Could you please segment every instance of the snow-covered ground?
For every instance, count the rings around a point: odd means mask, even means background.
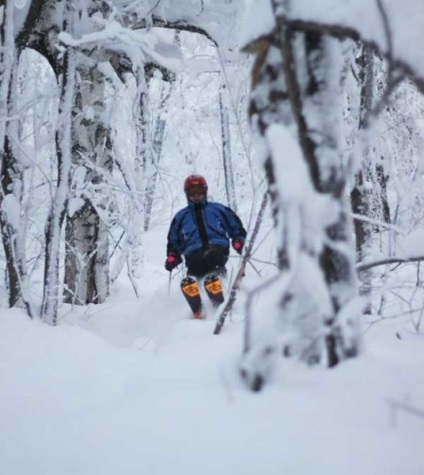
[[[128,475],[137,474],[308,475],[380,475],[420,475],[424,473],[424,417],[404,410],[398,404],[424,412],[424,339],[409,332],[401,317],[372,325],[366,333],[364,354],[332,370],[309,367],[287,360],[281,364],[272,382],[259,393],[248,392],[237,377],[237,364],[241,352],[243,319],[240,305],[219,337],[213,335],[214,320],[212,314],[204,321],[190,321],[188,308],[178,289],[178,278],[173,280],[169,297],[167,275],[161,266],[147,261],[143,276],[139,281],[140,299],[136,298],[131,286],[123,277],[113,288],[112,295],[106,304],[84,308],[63,308],[60,323],[56,328],[28,319],[20,309],[0,310],[0,449],[1,473],[6,475]]]

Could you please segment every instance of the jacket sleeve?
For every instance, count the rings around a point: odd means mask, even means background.
[[[236,213],[230,208],[226,206],[223,206],[224,211],[228,228],[227,231],[232,240],[239,240],[244,243],[247,233],[240,219]]]
[[[183,245],[181,240],[180,229],[180,220],[177,214],[172,221],[170,227],[168,234],[167,241],[167,256],[171,253],[179,257],[180,258],[183,251]]]

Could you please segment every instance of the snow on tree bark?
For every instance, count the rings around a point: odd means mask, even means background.
[[[349,211],[344,199],[345,181],[341,165],[340,139],[341,101],[339,82],[340,55],[338,42],[313,34],[296,34],[282,16],[277,15],[277,2],[273,2],[276,27],[270,35],[255,45],[256,60],[252,73],[252,92],[250,110],[252,124],[265,144],[263,162],[268,180],[278,243],[278,261],[281,272],[289,276],[287,285],[280,292],[277,311],[279,331],[294,332],[297,336],[283,349],[288,353],[294,352],[309,363],[317,362],[325,357],[329,366],[333,366],[346,358],[357,354],[359,347],[356,319],[358,315],[348,311],[358,295],[354,267],[354,257],[351,252]],[[290,130],[298,142],[298,147],[285,130]],[[259,343],[270,349],[269,342]],[[260,372],[260,368],[251,367],[253,372]],[[259,354],[266,353],[252,349]]]
[[[61,285],[59,277],[61,237],[63,224],[66,214],[69,197],[70,181],[70,174],[72,162],[72,135],[73,131],[72,120],[72,113],[74,102],[76,82],[75,78],[76,70],[76,51],[71,47],[64,53],[64,64],[61,85],[61,94],[59,108],[59,127],[56,133],[56,139],[58,166],[58,172],[57,185],[48,218],[45,231],[45,260],[43,297],[41,309],[42,319],[47,323],[53,325],[57,323],[59,301],[61,296]],[[65,31],[72,31],[75,15],[71,0],[67,0],[65,11]]]
[[[363,47],[358,63],[360,67],[359,75],[360,85],[360,105],[358,130],[359,128],[358,141],[365,135],[361,134],[366,130],[372,110],[374,98],[373,90],[374,84],[373,51],[368,47]],[[372,164],[370,147],[368,143],[364,143],[361,148],[362,166],[355,176],[355,184],[351,192],[351,200],[352,212],[360,215],[369,216],[371,207],[371,194],[369,189],[366,185],[369,176],[372,172],[371,168]],[[354,225],[356,244],[356,259],[360,262],[366,259],[370,253],[371,241],[371,224],[355,218]],[[361,295],[369,299],[371,295],[371,271],[365,271],[360,274],[361,285],[359,290]],[[364,140],[368,142],[366,135]],[[367,311],[370,311],[369,306]]]
[[[108,232],[104,222],[107,214],[108,200],[102,189],[103,176],[111,172],[112,166],[110,128],[108,124],[109,109],[106,94],[107,78],[98,65],[92,64],[88,68],[80,61],[79,71],[80,81],[78,82],[74,109],[73,156],[74,182],[72,187],[71,206],[66,222],[65,292],[64,297],[66,302],[79,304],[102,303],[109,294]]]
[[[235,193],[235,189],[233,168],[231,149],[229,114],[228,107],[225,101],[226,85],[222,84],[220,89],[219,96],[220,117],[221,123],[221,137],[222,147],[223,165],[225,180],[225,186],[228,206],[237,212],[237,205]]]
[[[175,77],[172,77],[167,92],[164,92],[166,84],[162,84],[161,89],[161,97],[155,123],[152,145],[153,151],[154,171],[147,185],[145,201],[144,222],[144,232],[149,230],[154,199],[158,176],[158,166],[160,161],[166,126],[166,116],[168,108],[169,99],[172,93]]]
[[[22,215],[21,205],[24,186],[23,181],[24,164],[21,160],[19,124],[21,120],[18,105],[18,67],[21,48],[20,41],[16,40],[17,33],[14,27],[14,2],[6,2],[1,31],[0,65],[2,73],[0,89],[0,134],[0,179],[1,183],[0,196],[0,223],[3,246],[6,258],[8,301],[9,306],[22,305],[26,308],[28,315],[32,318],[33,312],[28,283],[25,242],[26,236],[25,219]]]

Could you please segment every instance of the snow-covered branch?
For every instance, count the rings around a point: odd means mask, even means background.
[[[384,4],[380,2],[373,3],[368,0],[355,0],[346,5],[344,0],[328,0],[311,5],[309,0],[297,0],[292,2],[289,9],[285,11],[286,7],[280,7],[279,18],[288,24],[292,31],[325,35],[340,39],[350,39],[371,47],[385,56],[390,63],[392,71],[412,79],[420,90],[424,93],[424,62],[420,54],[420,47],[410,47],[424,43],[424,35],[422,26],[424,22],[424,10],[420,1],[412,0],[406,0],[402,2],[395,0],[385,0]],[[263,2],[255,2],[251,9],[246,23],[252,25],[254,20],[259,14],[266,20],[256,26],[245,29],[243,41],[248,52],[254,50],[256,43],[270,34],[275,24],[272,18],[272,0],[267,0]]]
[[[358,263],[356,266],[357,271],[360,272],[365,271],[374,267],[391,264],[400,264],[416,262],[424,261],[424,256],[419,256],[415,257],[404,258],[400,257],[392,257],[375,261]]]

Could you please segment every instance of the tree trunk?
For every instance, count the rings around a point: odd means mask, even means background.
[[[374,101],[374,94],[373,90],[374,84],[373,57],[373,53],[370,47],[363,47],[361,55],[358,61],[360,68],[359,78],[360,80],[360,99],[359,122],[358,127],[360,140],[362,137],[362,132],[367,128]],[[368,217],[370,217],[371,205],[372,198],[369,189],[366,185],[366,181],[372,179],[372,160],[370,148],[366,142],[361,149],[363,158],[362,163],[363,168],[356,174],[355,181],[355,185],[351,192],[351,204],[353,213]],[[358,219],[354,219],[354,225],[356,244],[356,259],[360,262],[366,259],[369,255],[372,244],[372,231],[371,226],[368,222]],[[359,274],[361,283],[359,291],[361,295],[369,300],[371,296],[371,284],[372,274],[371,270],[367,270]],[[370,313],[371,309],[368,305],[365,313]]]
[[[263,158],[270,191],[274,220],[276,224],[278,248],[278,263],[286,283],[280,291],[278,315],[278,328],[296,335],[289,343],[288,353],[295,353],[302,359],[310,363],[319,362],[324,355],[330,367],[357,353],[359,340],[356,313],[349,310],[357,295],[353,253],[346,252],[351,248],[351,223],[344,197],[345,179],[341,165],[340,126],[342,120],[340,78],[331,76],[342,64],[338,43],[314,34],[295,33],[282,15],[277,14],[277,9],[282,12],[285,8],[273,0],[276,28],[269,40],[265,39],[255,45],[256,60],[253,68],[250,113],[252,123],[265,142],[269,155]],[[279,142],[284,128],[294,132],[299,145],[298,151],[292,150],[289,161]],[[305,192],[300,195],[292,191],[290,186],[279,185],[285,174],[284,165],[277,163],[283,158],[286,162],[292,181],[298,183]],[[314,207],[321,202],[326,212],[319,222],[315,221]],[[252,350],[258,354],[274,354],[268,342],[262,342],[265,351]],[[295,159],[304,162],[292,164]]]
[[[150,222],[158,176],[157,168],[160,161],[166,125],[166,121],[162,116],[166,116],[168,101],[171,95],[173,82],[172,81],[166,94],[163,93],[165,85],[162,86],[161,99],[155,125],[152,147],[153,147],[153,165],[154,169],[151,178],[147,184],[145,200],[144,223],[144,232],[148,231],[150,227]]]
[[[12,149],[8,135],[6,135],[5,144],[5,152],[3,158],[1,174],[1,197],[0,202],[1,208],[0,217],[0,221],[2,240],[6,258],[8,301],[10,307],[24,303],[30,316],[32,315],[29,299],[25,291],[27,287],[26,261],[25,256],[25,248],[22,237],[23,230],[20,221],[20,207],[21,199],[20,192],[22,189],[22,170],[17,161]]]
[[[65,289],[64,296],[65,302],[76,304],[103,303],[109,294],[109,285],[108,232],[104,220],[107,213],[107,204],[101,188],[103,172],[112,172],[111,142],[109,126],[105,121],[108,105],[105,93],[107,79],[95,65],[89,69],[80,70],[81,81],[78,86],[74,113],[76,117],[73,138],[74,143],[72,160],[75,173],[72,202],[77,204],[68,213],[66,225]],[[103,216],[99,215],[102,210]]]
[[[219,98],[221,129],[222,152],[223,158],[223,164],[225,179],[225,186],[228,206],[237,212],[237,206],[235,194],[234,176],[232,158],[231,152],[230,133],[229,114],[227,105],[225,103],[225,96],[224,96],[226,89],[225,84],[222,84],[220,89]]]
[[[344,196],[346,181],[342,167],[340,138],[342,134],[337,124],[341,123],[342,111],[338,106],[341,102],[341,91],[337,89],[333,76],[337,68],[337,51],[338,41],[315,34],[305,34],[305,52],[307,60],[307,87],[304,99],[304,106],[315,110],[311,115],[307,115],[305,134],[312,138],[313,146],[310,154],[310,158],[317,170],[317,174],[311,173],[316,191],[328,196],[338,207],[338,215],[334,222],[325,228],[326,241],[320,254],[319,261],[328,289],[332,304],[332,311],[330,315],[323,315],[328,334],[326,338],[328,363],[330,367],[349,357],[357,355],[358,350],[357,315],[352,315],[347,318],[341,316],[343,310],[357,297],[356,273],[354,256],[345,250],[352,249],[350,213],[347,208]],[[315,112],[320,116],[319,125],[313,123]]]
[[[15,257],[15,241],[17,229],[12,225],[14,217],[16,221],[16,209],[14,212],[15,216],[11,216],[5,211],[8,198],[20,200],[13,193],[13,185],[16,180],[20,181],[22,173],[14,156],[7,133],[10,114],[11,100],[13,100],[13,93],[14,71],[16,74],[16,46],[14,41],[13,20],[13,13],[14,9],[13,2],[8,1],[5,7],[4,19],[1,28],[1,43],[2,47],[0,51],[2,74],[0,89],[0,135],[1,147],[0,151],[1,165],[0,223],[3,246],[6,258],[8,301],[10,307],[17,304],[21,296],[20,283],[20,278]]]
[[[9,306],[24,305],[29,316],[33,316],[29,291],[26,264],[25,241],[25,229],[21,216],[21,208],[23,188],[23,167],[18,158],[20,151],[16,144],[19,140],[19,117],[17,105],[18,96],[17,81],[17,73],[19,57],[19,49],[15,43],[14,20],[14,3],[10,1],[4,6],[3,19],[1,27],[0,65],[2,72],[0,92],[0,220],[1,236],[6,259],[6,269],[8,300]]]
[[[64,65],[62,77],[61,94],[59,108],[59,119],[60,127],[56,133],[56,140],[58,163],[58,171],[57,186],[47,221],[45,232],[45,257],[44,280],[43,299],[41,309],[41,315],[44,321],[52,325],[56,325],[57,321],[61,286],[59,278],[61,237],[63,223],[66,215],[69,197],[70,181],[70,175],[72,160],[72,108],[74,104],[76,63],[75,51],[69,47],[64,56]],[[75,12],[73,11],[72,0],[67,0],[65,14],[65,31],[72,32]]]
[[[108,264],[108,245],[107,232],[97,212],[87,200],[80,209],[67,219],[66,234],[65,288],[64,297],[65,302],[80,305],[85,305],[91,303],[102,303],[105,299],[109,283]],[[102,242],[102,236],[106,236],[106,242]]]
[[[149,184],[155,172],[151,136],[149,108],[148,85],[147,77],[145,68],[140,67],[137,72],[136,80],[137,88],[137,92],[136,107],[134,113],[136,120],[137,146],[136,147],[135,170],[134,169],[137,194],[132,218],[127,231],[127,251],[129,255],[126,260],[130,276],[137,275],[143,264],[142,233],[146,214],[146,199],[148,192]]]

